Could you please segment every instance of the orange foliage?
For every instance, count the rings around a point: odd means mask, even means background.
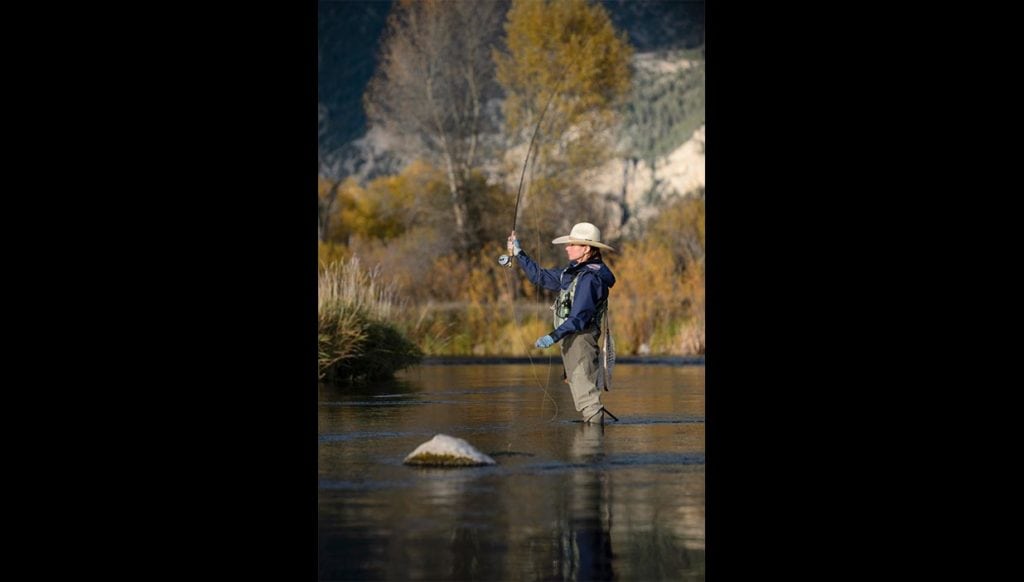
[[[674,267],[673,255],[668,247],[659,240],[646,239],[637,243],[622,244],[622,255],[608,261],[617,279],[617,284],[612,288],[609,302],[612,330],[619,353],[627,354],[648,353],[652,350],[652,341],[659,326],[680,316],[682,312],[682,295],[683,279]]]

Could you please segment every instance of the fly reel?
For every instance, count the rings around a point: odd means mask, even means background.
[[[498,259],[499,266],[500,265],[508,268],[512,268],[513,264],[512,263],[512,257],[508,255],[501,255]]]

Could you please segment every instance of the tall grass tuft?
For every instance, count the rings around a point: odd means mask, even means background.
[[[339,260],[321,264],[318,286],[318,306],[321,311],[333,305],[345,305],[357,311],[361,311],[371,318],[381,320],[388,320],[399,301],[393,286],[384,283],[379,266],[369,270],[363,269],[359,257],[353,257],[348,260]]]
[[[318,373],[320,378],[330,381],[346,379],[387,377],[398,370],[417,363],[423,354],[400,330],[400,326],[391,321],[402,309],[393,286],[384,282],[379,268],[364,271],[357,256],[346,261],[342,260],[321,264],[318,281]]]

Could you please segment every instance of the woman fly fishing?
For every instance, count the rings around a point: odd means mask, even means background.
[[[607,331],[607,315],[609,291],[616,281],[614,275],[602,259],[601,250],[615,250],[602,242],[600,229],[591,223],[582,222],[573,226],[569,234],[553,239],[552,244],[565,244],[569,265],[563,268],[545,269],[539,267],[522,249],[513,229],[507,239],[508,255],[515,257],[531,282],[540,287],[559,292],[554,304],[553,331],[535,341],[536,348],[547,348],[560,341],[565,381],[569,384],[576,410],[582,414],[583,422],[604,422],[605,414],[618,421],[601,403],[601,389],[609,390],[610,364],[614,357],[614,349]]]

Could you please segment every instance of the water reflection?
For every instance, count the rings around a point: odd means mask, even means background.
[[[581,424],[572,441],[572,458],[586,465],[595,465],[595,470],[578,470],[573,472],[570,529],[570,537],[574,545],[568,570],[562,579],[595,580],[608,580],[613,578],[611,532],[612,523],[611,506],[611,483],[606,472],[598,469],[604,459],[603,441],[604,435],[604,425]]]
[[[465,366],[417,370],[396,383],[355,389],[332,386],[321,387],[319,413],[318,561],[321,580],[608,580],[703,580],[704,544],[704,483],[703,368],[617,366],[617,392],[610,393],[606,402],[624,422],[589,426],[562,418],[554,420],[526,366]],[[401,465],[405,455],[440,431],[466,440],[498,461],[496,466],[465,469],[434,469]],[[550,392],[564,412],[573,410],[568,390]],[[561,376],[552,375],[556,387]]]

